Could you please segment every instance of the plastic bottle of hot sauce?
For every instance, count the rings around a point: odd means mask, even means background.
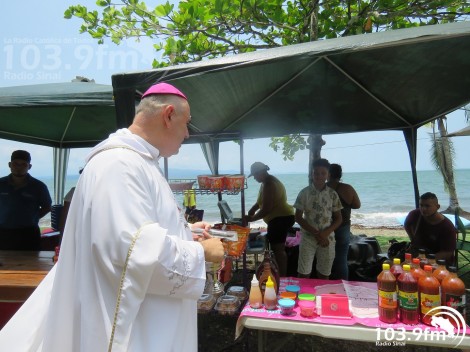
[[[445,259],[441,259],[437,260],[437,267],[433,272],[433,276],[438,279],[439,282],[442,283],[443,279],[449,276],[449,272],[446,267],[446,263]]]
[[[394,275],[391,273],[389,264],[382,264],[383,271],[377,276],[378,296],[378,302],[379,320],[386,323],[396,323],[397,319],[397,311],[398,313],[397,304],[396,279]]]
[[[420,266],[424,271],[424,266],[428,264],[428,260],[426,256],[426,250],[421,248],[422,249],[418,249],[418,258],[420,261]]]
[[[432,268],[433,272],[437,267],[437,263],[435,258],[435,254],[431,253],[429,253],[430,254],[427,254],[428,266],[429,264]]]
[[[413,258],[412,261],[412,265],[410,271],[416,280],[418,283],[420,278],[425,276],[425,272],[420,267],[420,262],[419,258]]]
[[[420,318],[422,323],[429,325],[431,325],[432,314],[433,315],[439,312],[438,310],[434,310],[431,314],[426,314],[432,309],[438,307],[441,303],[440,290],[440,286],[439,282],[436,278],[432,276],[432,267],[428,265],[425,265],[424,269],[426,273],[426,276],[422,277],[418,280],[419,297],[420,307]]]
[[[411,269],[412,259],[412,254],[410,253],[405,253],[405,258],[403,264],[402,262],[402,267],[407,264],[408,266],[409,264]]]
[[[251,287],[249,297],[249,304],[251,308],[258,309],[262,307],[263,298],[262,297],[261,291],[259,285],[259,281],[257,280],[256,275],[253,275],[253,278],[251,282]]]
[[[400,258],[394,258],[393,260],[393,264],[390,269],[390,270],[397,280],[398,280],[398,277],[403,273],[403,269],[400,263]]]
[[[276,292],[274,287],[274,283],[271,278],[271,276],[269,276],[267,282],[266,281],[266,286],[264,294],[264,305],[266,310],[275,310],[277,307],[277,299]]]
[[[443,279],[441,286],[441,305],[446,306],[456,309],[462,316],[465,320],[466,314],[466,294],[465,285],[463,281],[457,276],[457,268],[453,266],[449,266],[449,275]],[[456,322],[452,319],[448,319],[455,325]]]
[[[405,264],[403,268],[404,272],[399,276],[398,281],[398,292],[399,314],[399,318],[401,322],[405,324],[412,325],[418,324],[419,320],[418,288],[418,283],[411,273],[409,264]]]

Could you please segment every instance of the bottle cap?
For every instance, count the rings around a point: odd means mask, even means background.
[[[251,282],[252,285],[259,285],[259,281],[257,280],[256,275],[253,275],[253,278]]]
[[[432,271],[433,269],[431,265],[425,265],[424,267],[424,271]]]
[[[449,266],[448,271],[454,273],[458,272],[457,271],[457,268],[454,266]]]
[[[390,269],[390,265],[386,263],[385,262],[382,266],[383,270],[389,270]]]
[[[410,271],[410,265],[406,264],[404,265],[403,266],[403,270],[406,271]]]
[[[268,279],[266,283],[266,287],[273,288],[274,286],[274,284],[272,280],[271,281],[271,276],[268,276]]]
[[[438,259],[437,262],[437,264],[442,265],[446,266],[444,265],[446,265],[446,260],[444,259]]]
[[[400,264],[401,262],[400,258],[394,258],[393,260],[393,264]]]

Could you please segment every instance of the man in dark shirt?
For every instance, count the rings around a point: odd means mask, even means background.
[[[413,256],[417,256],[418,249],[422,248],[425,249],[427,254],[432,253],[436,254],[436,259],[445,259],[448,266],[454,263],[454,255],[456,247],[456,241],[457,231],[453,223],[438,211],[440,207],[436,195],[430,192],[427,192],[420,196],[420,207],[410,212],[407,217],[404,225],[411,242],[411,248]]]
[[[21,150],[13,151],[9,165],[12,174],[0,179],[0,249],[5,250],[40,250],[40,235],[39,220],[51,211],[51,198],[46,185],[42,182],[30,176],[28,172],[32,168],[30,155],[27,151]]]

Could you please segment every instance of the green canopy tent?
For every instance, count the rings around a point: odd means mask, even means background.
[[[470,136],[470,126],[468,126],[464,128],[454,132],[447,134],[446,137],[464,136]]]
[[[61,204],[63,198],[67,165],[69,153],[69,148],[93,146],[107,137],[109,133],[116,130],[116,119],[113,96],[112,87],[88,82],[69,82],[65,83],[59,83],[19,86],[0,88],[0,138],[53,147],[54,151],[54,180],[55,204]]]
[[[279,136],[294,133],[308,133],[327,134],[387,130],[401,130],[404,134],[411,160],[416,202],[419,195],[416,172],[416,139],[417,128],[470,102],[470,39],[470,22],[460,22],[367,34],[287,46],[142,72],[115,74],[112,78],[119,126],[128,126],[134,114],[134,96],[158,81],[170,82],[186,93],[190,100],[192,117],[190,142],[216,142],[228,138],[221,133],[237,133],[243,138],[253,138]]]

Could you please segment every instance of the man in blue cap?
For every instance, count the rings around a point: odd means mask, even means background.
[[[22,150],[15,150],[11,156],[11,160],[8,164],[12,174],[0,179],[0,249],[5,250],[40,250],[40,235],[39,220],[48,213],[50,212],[52,201],[47,186],[42,182],[34,178],[28,173],[32,166],[29,152]]]

